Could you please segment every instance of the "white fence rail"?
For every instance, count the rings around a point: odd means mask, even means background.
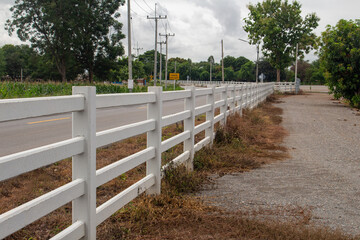
[[[296,90],[296,86],[295,82],[277,82],[276,84],[275,82],[275,86],[274,90],[276,91],[283,92],[295,92]]]
[[[20,206],[0,215],[0,239],[8,236],[67,203],[72,201],[72,225],[57,235],[52,239],[96,239],[96,227],[118,210],[145,191],[149,194],[160,194],[162,173],[169,165],[161,166],[161,153],[180,143],[184,143],[184,151],[171,162],[175,164],[185,163],[188,169],[192,169],[194,153],[206,145],[212,143],[214,138],[214,124],[218,122],[225,124],[227,115],[236,112],[241,113],[243,108],[251,108],[263,101],[274,91],[274,83],[256,84],[246,84],[198,89],[191,87],[187,90],[172,92],[163,92],[161,87],[150,87],[147,93],[96,95],[94,87],[73,87],[73,96],[6,100],[0,100],[0,122],[59,113],[72,112],[72,139],[6,156],[0,158],[0,182],[19,175],[48,165],[72,156],[73,177],[71,182]],[[147,103],[147,120],[99,132],[96,132],[96,109],[110,107],[135,105]],[[143,150],[100,169],[96,171],[96,149],[100,147],[147,132],[147,148]],[[96,188],[143,163],[146,163],[146,177],[112,198],[100,206],[96,208]],[[162,127],[184,120],[184,132],[162,142]],[[175,114],[163,116],[162,111],[162,102],[184,99],[184,110]],[[206,121],[199,125],[195,126],[195,115],[206,114]],[[194,107],[198,96],[205,96],[207,100],[205,105]],[[194,143],[195,135],[205,130],[205,138],[197,144]],[[215,108],[220,108],[220,114],[214,116]],[[220,95],[221,99],[215,102],[216,95]]]
[[[300,89],[300,81],[295,82],[275,82],[274,89],[275,91],[284,92],[295,92],[297,93]],[[193,81],[180,80],[178,83],[185,86],[187,85],[204,86],[214,85],[217,86],[223,86],[225,82],[219,81]],[[236,85],[240,85],[249,84],[245,82],[244,82],[226,81],[225,84]]]

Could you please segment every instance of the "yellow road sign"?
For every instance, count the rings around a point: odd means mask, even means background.
[[[180,78],[180,77],[179,73],[170,73],[169,76],[169,80],[179,80]]]

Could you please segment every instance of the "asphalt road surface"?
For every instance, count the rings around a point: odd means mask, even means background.
[[[353,235],[360,234],[360,142],[360,112],[352,109],[333,99],[328,94],[315,93],[306,95],[290,96],[283,99],[284,103],[277,104],[284,110],[283,119],[283,126],[288,130],[289,134],[285,141],[284,145],[288,147],[291,157],[287,160],[274,163],[250,172],[232,175],[227,175],[217,179],[217,188],[203,191],[202,195],[212,203],[230,210],[243,210],[256,211],[260,209],[267,210],[268,213],[282,211],[283,214],[269,217],[281,218],[286,215],[286,209],[294,209],[301,207],[310,213],[310,223],[327,226]]]
[[[71,113],[67,114],[63,114],[12,121],[0,123],[0,156],[3,156],[41,146],[53,143],[71,138],[72,133],[71,132],[72,124]],[[137,106],[122,107],[103,109],[97,110],[97,132],[145,120],[147,115],[146,110],[146,105],[139,105]],[[182,100],[175,101],[165,102],[163,105],[163,114],[164,116],[184,110],[184,101]],[[205,104],[205,97],[199,97],[195,100],[197,106]]]

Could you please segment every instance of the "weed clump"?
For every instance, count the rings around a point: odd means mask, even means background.
[[[171,194],[177,195],[191,193],[198,191],[206,180],[206,174],[203,172],[189,171],[182,165],[177,167],[171,166],[164,171],[164,177],[162,182],[163,188],[168,194],[173,195]]]

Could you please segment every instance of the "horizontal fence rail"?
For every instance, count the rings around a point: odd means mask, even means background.
[[[244,82],[228,81],[224,82],[220,81],[207,81],[179,80],[180,81],[176,81],[181,85],[185,85],[184,86],[188,85],[203,86],[215,85],[215,86],[232,85],[247,85],[250,83]],[[297,93],[300,89],[300,80],[295,81],[297,82],[275,82],[274,90],[276,91],[283,92],[295,92]]]
[[[236,83],[215,87],[218,83],[214,82],[214,86],[206,88],[196,88],[192,86],[183,91],[163,92],[161,87],[150,87],[146,93],[96,95],[95,87],[73,87],[73,96],[42,98],[0,100],[0,122],[68,112],[72,112],[72,138],[67,140],[17,153],[6,156],[0,158],[0,182],[19,175],[57,162],[72,156],[72,181],[52,191],[0,215],[0,239],[8,236],[49,213],[72,201],[72,224],[64,230],[56,235],[52,239],[96,239],[96,227],[125,205],[144,192],[148,194],[160,194],[161,179],[168,168],[182,164],[192,171],[194,154],[202,148],[213,143],[214,137],[214,126],[218,121],[222,125],[226,124],[227,116],[236,113],[242,114],[242,109],[255,107],[274,92],[275,83]],[[96,109],[123,106],[143,105],[147,104],[147,119],[104,131],[96,132]],[[142,134],[147,134],[147,147],[143,150],[96,170],[96,149]],[[146,176],[131,186],[96,208],[96,188],[112,180],[146,162]],[[165,165],[161,166],[161,153],[183,142],[183,152]],[[163,101],[184,100],[184,108],[174,114],[163,116]],[[163,141],[162,136],[162,128],[180,122],[184,122],[184,131]],[[206,120],[202,123],[195,126],[195,116],[206,114]],[[195,144],[195,135],[205,131],[205,138]],[[206,97],[206,103],[200,106],[196,105],[197,97]],[[220,113],[215,115],[216,109],[220,109]]]

